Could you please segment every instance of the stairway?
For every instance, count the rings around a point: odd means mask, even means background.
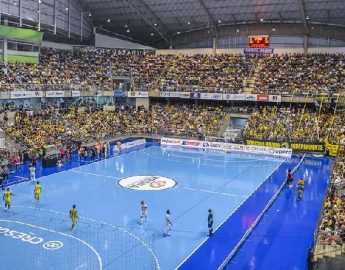
[[[243,84],[244,88],[244,93],[246,94],[250,94],[255,93],[255,85],[257,77],[258,72],[261,70],[261,66],[260,62],[257,62],[257,63],[253,65],[250,76],[244,80]]]
[[[341,270],[345,269],[345,244],[339,245],[323,245],[317,244],[315,247],[313,259],[314,263],[314,270]]]

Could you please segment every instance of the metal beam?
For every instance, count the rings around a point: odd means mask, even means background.
[[[164,40],[167,44],[170,44],[169,38],[157,27],[153,24],[133,2],[132,0],[122,0],[125,2],[133,9],[149,24]]]
[[[169,33],[170,31],[170,30],[163,22],[158,16],[152,9],[151,7],[142,0],[136,0],[141,4],[150,12],[157,22],[159,26],[161,26],[166,33]]]
[[[206,6],[204,2],[204,0],[198,0],[199,3],[202,8],[207,16],[210,23],[211,23],[211,27],[212,25],[216,30],[216,32],[218,32],[218,28],[217,27],[216,22],[212,15]]]
[[[306,17],[305,7],[304,4],[304,0],[298,0],[299,2],[299,4],[300,12],[302,16],[302,20],[305,30],[306,35],[308,35],[309,34],[308,25]]]

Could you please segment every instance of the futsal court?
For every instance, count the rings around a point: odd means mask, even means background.
[[[94,162],[82,161],[79,166],[63,165],[69,170],[60,169],[54,173],[38,178],[42,185],[42,193],[40,205],[36,204],[33,197],[33,183],[26,181],[11,187],[13,193],[12,206],[9,212],[0,211],[1,261],[15,269],[173,269],[183,264],[197,248],[204,245],[207,238],[207,214],[210,207],[214,213],[214,228],[221,226],[262,184],[284,161],[264,157],[199,151],[152,146],[127,153],[120,153],[113,157]],[[145,190],[145,186],[135,185],[122,184],[121,180],[134,176],[163,176],[168,187],[161,186]],[[71,231],[68,213],[73,204],[77,206],[79,221],[75,231]],[[170,209],[173,224],[171,236],[164,237],[165,213]],[[148,204],[148,220],[140,226],[140,203],[143,199]],[[25,178],[25,169],[20,177]],[[276,189],[277,185],[271,185],[272,190]],[[45,175],[42,171],[37,173]]]

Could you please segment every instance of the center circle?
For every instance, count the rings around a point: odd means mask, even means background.
[[[169,189],[175,187],[178,183],[173,179],[161,176],[132,176],[119,180],[117,184],[124,188],[135,190],[144,191],[155,191]]]

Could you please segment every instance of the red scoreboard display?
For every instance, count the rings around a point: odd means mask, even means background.
[[[248,39],[248,48],[269,48],[270,46],[270,41],[269,36],[265,35],[266,36],[249,36]]]

